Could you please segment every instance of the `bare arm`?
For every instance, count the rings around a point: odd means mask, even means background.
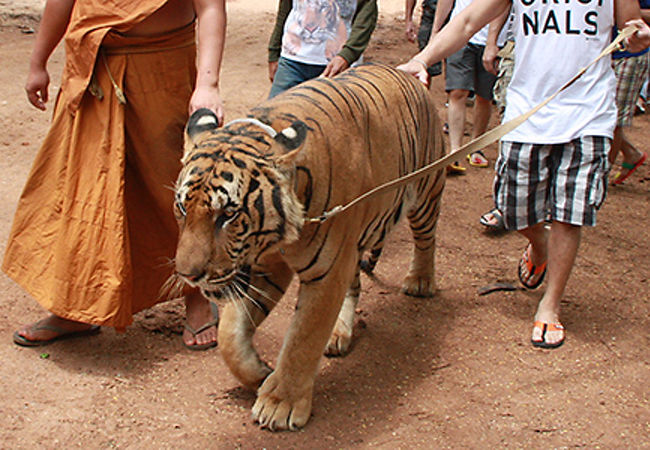
[[[471,4],[455,17],[438,33],[434,33],[436,24],[435,18],[431,37],[426,47],[408,62],[399,66],[399,69],[418,77],[423,83],[428,83],[428,75],[426,71],[426,67],[442,60],[463,47],[475,33],[506,10],[510,8],[511,4],[510,0],[474,0]],[[438,10],[436,10],[436,20],[438,17]]]
[[[68,26],[75,0],[48,0],[43,13],[39,29],[30,58],[29,71],[25,89],[30,103],[38,109],[45,110],[48,97],[49,75],[47,69],[47,63],[52,53],[62,38]]]
[[[430,42],[434,34],[438,33],[442,28],[447,18],[451,12],[453,8],[455,1],[453,0],[439,0],[437,4],[433,22],[432,25],[431,35],[429,41]]]
[[[647,23],[642,20],[639,4],[637,0],[615,0],[615,14],[617,27],[621,30],[628,26],[635,26],[638,31],[625,40],[625,46],[627,50],[633,53],[641,51],[650,46],[650,28]]]
[[[488,33],[485,49],[483,55],[482,62],[485,69],[489,72],[497,76],[497,58],[498,48],[497,43],[498,37],[505,23],[510,15],[510,9],[508,9],[495,19],[489,24]]]
[[[219,79],[226,34],[226,11],[225,0],[192,0],[198,21],[197,33],[198,37],[198,57],[196,87],[189,104],[190,113],[200,108],[207,108],[213,110],[222,124],[224,115],[223,105],[219,92]]]
[[[415,0],[405,0],[405,36],[409,42],[415,42],[416,37],[415,26],[413,22],[413,14],[415,6]]]

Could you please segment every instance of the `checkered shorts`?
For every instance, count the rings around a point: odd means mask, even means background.
[[[617,77],[616,102],[618,112],[617,117],[617,126],[631,126],[633,116],[637,99],[638,99],[644,82],[647,79],[650,65],[650,51],[642,55],[623,58],[613,59],[613,66]]]
[[[552,220],[579,226],[594,226],[596,222],[596,210],[600,207],[606,196],[609,165],[607,157],[611,142],[609,138],[597,136],[589,136],[575,139],[565,144],[544,145],[502,141],[499,157],[495,167],[494,194],[496,207],[502,211],[506,229],[520,230],[542,222],[549,215]]]

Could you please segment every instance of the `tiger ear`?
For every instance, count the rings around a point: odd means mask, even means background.
[[[206,108],[200,108],[190,115],[185,128],[184,147],[183,156],[181,160],[184,165],[186,163],[186,159],[195,146],[197,137],[204,133],[218,128],[219,120],[214,112]]]
[[[200,108],[193,113],[189,118],[185,130],[187,136],[192,140],[198,135],[206,131],[210,131],[218,128],[219,124],[218,118],[214,112],[206,108]]]
[[[276,145],[280,145],[285,149],[290,151],[274,159],[275,167],[284,168],[289,168],[293,166],[297,157],[301,150],[307,135],[308,127],[303,121],[294,121],[292,125],[279,132],[274,138]]]

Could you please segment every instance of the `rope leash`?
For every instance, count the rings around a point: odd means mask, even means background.
[[[305,219],[304,224],[319,224],[361,202],[420,178],[431,172],[436,171],[462,159],[468,155],[496,141],[520,125],[570,86],[577,80],[592,66],[604,57],[621,48],[620,43],[635,32],[636,28],[632,26],[628,26],[618,34],[615,40],[606,47],[596,59],[583,68],[557,91],[545,100],[527,112],[509,121],[498,126],[469,142],[455,151],[411,173],[380,185],[363,194],[344,205],[338,205],[316,217]]]

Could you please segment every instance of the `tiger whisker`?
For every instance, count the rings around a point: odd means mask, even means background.
[[[277,304],[278,300],[273,299],[270,295],[256,286],[250,283],[246,283],[246,286],[252,290],[261,297],[266,300],[267,300],[273,304]],[[244,283],[242,279],[237,276],[240,275],[244,275],[240,272],[236,275],[237,281]]]
[[[232,291],[234,299],[236,297],[238,307],[242,309],[246,314],[252,326],[254,327],[256,326],[255,322],[248,309],[246,305],[242,296],[243,292],[240,291],[241,287],[234,283],[227,287]]]

